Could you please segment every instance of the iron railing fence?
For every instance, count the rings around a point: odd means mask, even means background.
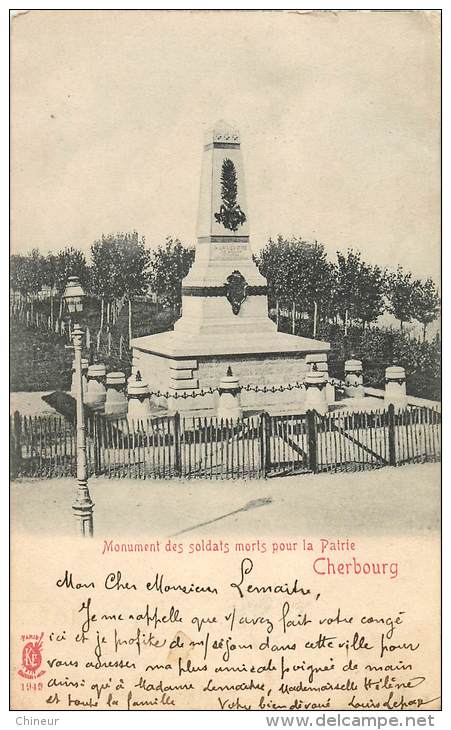
[[[322,416],[314,411],[298,414],[273,415],[263,412],[234,420],[178,414],[152,417],[145,421],[133,422],[96,415],[87,417],[86,429],[88,474],[113,478],[201,478],[216,479],[257,478],[294,474],[328,472],[352,472],[382,467],[441,460],[441,415],[439,407],[410,406],[400,411],[390,406],[384,410],[349,412],[337,410]],[[76,435],[74,423],[59,416],[24,416],[16,411],[11,418],[11,478],[75,476],[76,471]]]

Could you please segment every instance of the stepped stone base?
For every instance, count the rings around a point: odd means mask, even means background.
[[[262,336],[254,334],[215,337],[211,336],[184,336],[175,331],[133,339],[131,343],[133,350],[133,372],[139,370],[152,391],[169,392],[169,397],[153,397],[154,402],[172,411],[216,409],[218,393],[192,397],[203,389],[217,388],[229,365],[239,379],[241,387],[249,385],[269,388],[302,382],[313,361],[326,362],[329,343],[276,332]],[[301,408],[305,397],[305,391],[302,387],[287,391],[272,393],[256,393],[242,389],[241,402],[244,409],[263,408],[272,405],[283,405]],[[309,363],[305,363],[307,354]]]

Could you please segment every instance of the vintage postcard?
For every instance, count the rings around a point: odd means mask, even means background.
[[[441,710],[441,506],[440,11],[250,11],[30,10],[12,15],[11,26],[10,491],[11,595],[10,703],[14,711],[253,710],[268,714],[274,724],[288,712],[326,725],[328,713],[403,713],[414,724]]]

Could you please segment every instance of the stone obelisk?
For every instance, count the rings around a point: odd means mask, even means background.
[[[268,318],[266,280],[262,277],[253,261],[249,241],[249,217],[247,205],[243,162],[238,131],[221,121],[206,136],[203,152],[200,194],[197,228],[197,244],[195,261],[182,286],[183,317],[175,324],[176,331],[219,338],[232,338],[236,344],[237,333],[251,335],[275,332],[277,326]]]
[[[195,262],[182,284],[182,316],[176,323],[173,331],[137,338],[131,341],[133,352],[133,368],[140,371],[152,390],[158,390],[170,394],[159,402],[172,410],[201,410],[214,408],[216,397],[198,395],[201,390],[217,388],[229,365],[241,381],[243,406],[266,406],[276,401],[293,399],[293,391],[288,390],[278,394],[258,393],[244,388],[249,385],[269,388],[299,382],[310,367],[304,358],[309,354],[309,361],[327,361],[328,343],[277,332],[277,326],[268,318],[266,281],[253,261],[249,240],[249,221],[240,138],[238,130],[221,121],[208,133],[204,142],[198,216]]]

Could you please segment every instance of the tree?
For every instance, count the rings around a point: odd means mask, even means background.
[[[353,312],[356,317],[361,320],[363,329],[365,329],[365,325],[375,321],[384,312],[384,295],[386,287],[386,272],[377,266],[372,266],[362,262],[360,267],[357,290],[355,294],[355,300],[353,304]]]
[[[292,333],[295,334],[295,309],[300,300],[300,293],[302,286],[302,251],[309,244],[301,239],[286,240],[279,234],[276,240],[270,239],[265,246],[254,259],[262,275],[267,279],[269,300],[275,301],[278,310],[280,302],[289,300],[292,304]]]
[[[378,266],[373,266],[362,260],[361,252],[349,248],[346,253],[337,252],[336,280],[336,286],[334,294],[336,308],[340,313],[344,324],[346,337],[349,320],[361,320],[363,330],[366,324],[376,321],[384,310],[384,297],[386,282],[386,272]]]
[[[403,324],[410,321],[414,315],[414,293],[417,283],[413,280],[411,272],[405,272],[401,266],[398,266],[396,272],[392,273],[387,276],[387,284],[386,293],[388,301],[388,309],[400,322],[400,328],[403,332]]]
[[[313,310],[313,337],[316,337],[319,313],[321,309],[330,314],[331,312],[335,287],[335,269],[329,262],[323,245],[315,241],[299,248],[296,264],[298,268],[299,274],[297,285],[296,300],[303,304],[305,311]]]
[[[268,294],[270,301],[277,301],[281,299],[290,297],[292,282],[289,281],[289,257],[288,242],[279,234],[276,240],[270,238],[264,247],[254,256],[254,260],[259,269],[261,274],[267,279],[268,289]]]
[[[54,291],[56,287],[57,279],[57,256],[49,252],[43,261],[43,282],[49,287],[50,293],[50,314],[51,326],[53,329],[54,321]]]
[[[149,281],[151,289],[166,303],[172,306],[181,304],[181,286],[183,278],[187,275],[195,257],[195,249],[191,247],[186,247],[177,239],[171,237],[167,237],[165,243],[157,248],[151,251],[149,275]]]
[[[355,315],[356,304],[359,299],[362,264],[361,253],[350,248],[345,254],[337,252],[336,282],[335,297],[335,306],[340,313],[343,321],[345,330],[344,334],[347,335],[347,331],[349,319]]]
[[[132,340],[132,301],[134,296],[142,295],[147,291],[149,283],[149,266],[151,258],[151,254],[145,247],[145,240],[143,236],[140,240],[137,231],[131,233],[121,234],[115,234],[115,242],[117,257],[115,283],[117,295],[121,296],[125,296],[128,302],[128,320],[129,340]]]
[[[301,238],[292,238],[288,240],[279,235],[276,241],[270,238],[265,246],[254,259],[261,273],[268,280],[269,300],[291,300],[293,307],[293,333],[294,331],[294,312],[296,305],[301,306],[305,312],[312,312],[313,326],[313,336],[316,336],[319,311],[323,309],[323,314],[330,314],[333,303],[333,294],[335,286],[335,269],[327,259],[324,246],[316,241],[308,242]]]
[[[10,260],[10,286],[12,290],[25,296],[28,292],[28,284],[26,278],[26,257],[22,255],[11,255]]]
[[[19,291],[24,298],[28,299],[30,295],[36,295],[40,290],[44,282],[43,269],[43,258],[38,249],[34,249],[25,255],[15,255],[11,256],[10,284],[12,289]],[[33,312],[33,301],[31,301],[31,309]]]
[[[440,311],[440,298],[436,286],[431,278],[428,278],[424,281],[417,281],[413,293],[413,317],[423,325],[423,342],[426,338],[427,325],[436,320]]]
[[[104,324],[105,302],[109,302],[118,295],[118,284],[117,280],[119,264],[119,249],[117,236],[113,233],[108,236],[102,235],[101,239],[94,242],[91,247],[91,293],[101,301],[101,313],[100,328],[102,331]]]

